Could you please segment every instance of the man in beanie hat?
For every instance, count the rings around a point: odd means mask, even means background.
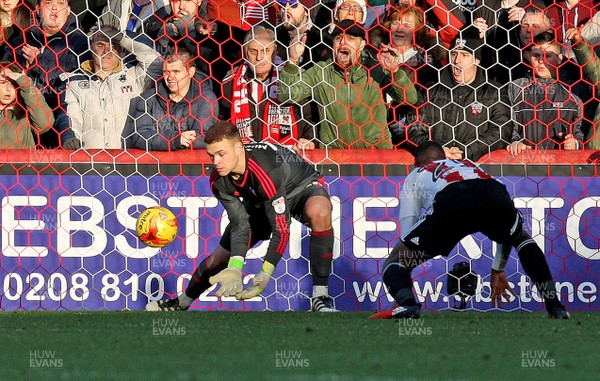
[[[417,100],[417,94],[413,84],[403,70],[398,70],[399,65],[389,66],[383,71],[388,74],[382,79],[373,79],[371,70],[367,70],[359,61],[360,55],[366,45],[365,32],[362,26],[350,20],[344,20],[336,25],[332,33],[333,39],[333,59],[318,63],[309,69],[303,71],[298,65],[299,59],[303,52],[303,44],[290,47],[288,61],[280,74],[279,99],[283,102],[293,101],[300,104],[311,97],[320,105],[319,109],[321,122],[318,129],[321,145],[328,148],[371,148],[392,149],[390,132],[387,126],[387,107],[382,92],[383,87],[390,88],[387,92],[395,102],[414,104]]]
[[[472,28],[463,31],[455,38],[450,49],[450,63],[441,73],[440,83],[429,90],[429,102],[418,111],[423,124],[416,125],[409,130],[409,139],[418,144],[430,139],[442,143],[447,159],[469,159],[474,161],[494,150],[504,148],[510,140],[511,130],[511,116],[508,99],[505,91],[501,91],[498,85],[487,81],[485,71],[479,67],[483,42],[478,36],[478,31]]]

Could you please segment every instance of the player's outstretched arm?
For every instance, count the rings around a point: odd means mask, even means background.
[[[498,246],[492,266],[491,275],[491,303],[493,307],[503,307],[503,298],[506,302],[510,302],[510,298],[509,291],[513,296],[517,296],[515,292],[508,282],[505,274],[504,269],[509,258],[512,246],[508,244],[498,244]]]
[[[212,285],[219,284],[221,285],[215,293],[218,297],[225,296],[234,296],[241,292],[243,288],[242,285],[242,269],[244,265],[244,258],[239,256],[230,257],[228,267],[210,278],[209,281]]]
[[[510,294],[516,297],[516,294],[514,290],[508,282],[504,271],[500,271],[492,269],[491,272],[491,303],[493,307],[497,306],[501,308],[503,307],[503,300],[510,303]]]
[[[267,286],[270,280],[272,274],[275,268],[275,266],[269,262],[265,261],[260,272],[254,276],[252,286],[248,287],[248,288],[235,296],[239,300],[243,300],[251,298],[261,293]]]

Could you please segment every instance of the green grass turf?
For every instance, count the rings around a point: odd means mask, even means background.
[[[598,380],[600,372],[600,313],[577,313],[568,321],[554,321],[539,313],[425,313],[419,321],[405,321],[401,332],[398,320],[368,320],[369,313],[320,314],[301,312],[201,312],[154,313],[130,312],[0,312],[0,380],[312,380],[578,380]],[[297,367],[288,367],[290,357],[296,356]],[[170,332],[166,332],[165,324],[178,325]],[[531,353],[529,366],[522,352]]]

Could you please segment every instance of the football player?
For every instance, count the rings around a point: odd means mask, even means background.
[[[421,305],[416,302],[412,290],[411,270],[420,264],[438,255],[446,256],[461,239],[470,234],[481,232],[500,245],[492,266],[491,275],[491,291],[492,305],[502,306],[502,299],[509,300],[509,293],[516,294],[508,283],[504,270],[512,247],[516,249],[523,268],[541,294],[550,318],[569,319],[569,314],[559,300],[554,282],[543,251],[523,228],[523,221],[504,185],[468,160],[445,160],[444,148],[437,141],[426,141],[418,147],[415,157],[416,167],[405,180],[401,194],[400,224],[402,237],[385,262],[382,277],[390,295],[395,299],[397,307],[375,314],[371,318],[419,318]]]
[[[236,126],[229,122],[216,122],[205,135],[207,151],[215,168],[210,177],[210,184],[215,196],[222,204],[227,212],[230,221],[221,238],[220,243],[210,256],[204,259],[195,271],[185,292],[173,299],[151,302],[146,306],[146,310],[185,310],[206,290],[214,284],[221,285],[215,293],[219,296],[232,296],[242,300],[256,296],[265,289],[277,264],[283,255],[289,241],[291,217],[311,227],[309,255],[313,284],[311,311],[336,312],[333,301],[328,292],[328,280],[331,270],[334,238],[332,224],[332,207],[329,194],[320,180],[322,175],[292,150],[283,146],[266,143],[243,144]],[[260,241],[266,239],[270,241],[261,271],[255,275],[252,285],[247,290],[242,290],[242,271],[247,251]]]

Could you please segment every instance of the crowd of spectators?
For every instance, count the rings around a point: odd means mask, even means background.
[[[476,160],[495,150],[506,150],[515,155],[530,149],[600,149],[600,106],[596,97],[600,74],[600,18],[597,1],[587,0],[398,0],[85,0],[5,0],[0,2],[0,145],[7,150],[28,148],[180,150],[205,148],[204,134],[216,120],[229,120],[237,126],[244,142],[261,141],[285,144],[299,151],[317,149],[405,149],[412,152],[419,143],[431,139],[443,144],[447,158]]]

